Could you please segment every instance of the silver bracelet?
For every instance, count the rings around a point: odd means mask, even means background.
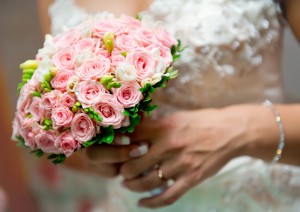
[[[285,146],[285,132],[281,118],[280,114],[278,112],[271,101],[269,100],[265,100],[263,104],[264,105],[271,108],[274,115],[275,115],[275,119],[279,129],[280,134],[279,143],[277,148],[276,153],[274,157],[272,162],[274,163],[278,161],[282,156],[283,151]]]

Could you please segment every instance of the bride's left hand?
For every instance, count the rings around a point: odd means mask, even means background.
[[[175,183],[169,187],[162,193],[156,196],[140,200],[139,205],[143,207],[156,208],[172,204],[174,202],[190,189],[214,174],[224,166],[229,160],[242,154],[244,145],[251,136],[247,131],[248,124],[250,117],[244,114],[245,111],[231,108],[225,109],[209,109],[187,112],[179,112],[161,119],[153,121],[147,119],[137,127],[132,139],[134,141],[145,141],[149,142],[149,152],[145,155],[139,158],[131,160],[123,164],[120,174],[125,178],[123,185],[132,191],[141,192],[149,191],[164,185],[167,181],[159,178],[157,169],[153,169],[158,163],[164,179],[172,179]],[[148,173],[147,175],[142,173]]]

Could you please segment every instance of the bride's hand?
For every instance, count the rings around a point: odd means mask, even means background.
[[[144,145],[130,144],[129,137],[117,137],[114,142],[110,145],[105,145],[93,146],[84,150],[82,155],[83,161],[85,164],[87,170],[92,172],[102,177],[110,178],[115,177],[119,175],[120,165],[125,162],[133,158],[142,156],[143,154],[147,153],[148,148]]]
[[[190,189],[214,174],[224,166],[229,160],[242,154],[245,146],[247,142],[254,138],[248,131],[250,119],[252,119],[252,115],[245,113],[248,106],[237,109],[232,108],[218,109],[209,109],[197,111],[185,112],[179,112],[170,116],[154,121],[147,120],[138,126],[132,138],[133,141],[149,141],[150,145],[148,153],[142,157],[126,162],[121,168],[121,174],[125,179],[123,185],[132,191],[143,192],[152,190],[165,184],[167,179],[172,179],[175,183],[159,195],[152,197],[140,200],[139,204],[144,207],[155,208],[172,204],[174,202]],[[160,170],[152,168],[159,164]],[[159,178],[159,174],[164,175]]]

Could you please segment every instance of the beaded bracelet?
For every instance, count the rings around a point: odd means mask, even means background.
[[[279,129],[280,134],[279,143],[277,148],[276,153],[274,157],[272,162],[274,163],[278,161],[282,156],[283,151],[285,144],[285,132],[281,118],[280,114],[278,112],[271,101],[269,100],[265,100],[263,104],[264,105],[271,108],[274,115],[275,115],[275,119]]]

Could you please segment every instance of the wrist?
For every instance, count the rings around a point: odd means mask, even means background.
[[[240,138],[236,142],[235,146],[239,147],[238,148],[238,156],[249,156],[260,159],[268,161],[272,160],[276,151],[279,139],[279,130],[277,125],[275,119],[274,115],[271,109],[262,105],[254,105],[246,104],[244,105],[232,106],[227,109],[235,113],[237,118],[241,120],[239,128],[242,129]]]

